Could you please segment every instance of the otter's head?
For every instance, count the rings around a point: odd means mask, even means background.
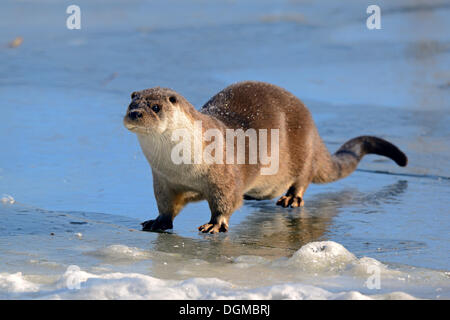
[[[136,133],[161,134],[175,125],[174,123],[174,119],[179,119],[181,114],[186,113],[181,111],[182,104],[187,103],[182,96],[170,89],[157,87],[131,93],[131,102],[128,107],[127,112],[124,118],[124,124],[127,129]]]

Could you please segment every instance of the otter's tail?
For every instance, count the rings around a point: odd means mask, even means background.
[[[398,165],[403,167],[407,165],[407,157],[401,150],[391,143],[383,139],[371,136],[361,136],[347,141],[334,155],[330,155],[324,144],[322,142],[322,150],[320,150],[316,156],[316,171],[312,181],[314,183],[325,183],[332,182],[345,177],[352,173],[356,168],[360,160],[367,154],[376,154],[388,157],[396,162]]]

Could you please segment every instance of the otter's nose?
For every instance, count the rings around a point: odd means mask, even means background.
[[[129,111],[131,111],[135,109],[139,108],[139,104],[136,102],[132,102],[129,106]]]
[[[132,120],[135,120],[142,117],[143,115],[141,111],[132,111],[128,113],[128,117]]]

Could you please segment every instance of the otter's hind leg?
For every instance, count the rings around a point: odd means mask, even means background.
[[[304,161],[298,162],[294,162],[294,168],[292,168],[292,171],[297,172],[297,176],[285,195],[278,200],[276,204],[285,208],[288,207],[294,208],[303,206],[304,204],[303,196],[308,186],[312,179],[312,170],[311,166],[312,160],[312,152],[308,152],[310,153],[305,157]]]
[[[303,196],[308,184],[298,185],[300,184],[294,183],[288,190],[285,196],[283,196],[277,201],[276,205],[278,205],[284,207],[284,208],[289,207],[293,208],[303,206],[304,204]]]

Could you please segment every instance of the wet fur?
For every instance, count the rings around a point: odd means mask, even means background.
[[[310,183],[325,183],[334,181],[345,177],[355,170],[359,162],[365,154],[373,153],[389,157],[402,166],[407,165],[407,158],[397,147],[382,139],[369,136],[362,136],[349,140],[333,156],[329,153],[319,135],[310,113],[299,99],[287,91],[275,85],[253,81],[234,84],[224,89],[213,97],[198,111],[183,97],[171,89],[157,88],[140,91],[133,101],[137,101],[144,116],[135,123],[125,116],[124,122],[129,129],[137,133],[142,149],[152,168],[155,196],[158,204],[159,216],[142,224],[144,230],[162,230],[172,228],[173,219],[187,203],[192,201],[207,200],[211,211],[211,221],[199,227],[200,231],[213,233],[228,230],[228,222],[231,215],[242,203],[243,198],[250,199],[272,199],[288,192],[278,200],[277,204],[286,207],[296,207],[304,205],[303,195]],[[183,127],[192,128],[194,120],[202,120],[203,130],[218,128],[224,135],[226,129],[279,129],[279,171],[274,175],[260,175],[261,164],[186,164],[176,165],[170,161],[170,151],[173,143],[170,139],[172,130]],[[156,102],[162,105],[162,112],[153,115],[146,105],[142,104],[143,100]],[[176,97],[176,103],[171,103],[168,97]],[[246,142],[246,159],[248,159],[248,146]]]

